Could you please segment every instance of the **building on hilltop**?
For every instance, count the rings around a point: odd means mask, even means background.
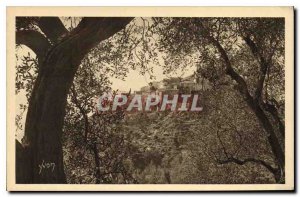
[[[203,91],[207,90],[211,88],[209,81],[203,78],[199,78],[196,74],[194,74],[184,78],[176,77],[174,77],[162,80],[163,81],[158,81],[150,82],[148,86],[145,86],[140,89],[140,91],[136,91],[135,93],[137,94],[148,95],[155,92],[158,94],[160,93],[169,94],[173,94],[184,93],[189,94],[194,92]]]

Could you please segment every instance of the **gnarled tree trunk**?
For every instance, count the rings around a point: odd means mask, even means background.
[[[65,30],[59,31],[63,28],[59,19],[55,17],[40,18],[39,25],[41,29],[51,41],[51,47],[43,50],[48,52],[44,57],[38,57],[40,63],[38,76],[35,83],[29,104],[26,120],[25,131],[25,139],[26,143],[21,146],[17,143],[17,155],[16,159],[17,177],[17,183],[66,183],[64,171],[62,145],[61,138],[68,92],[81,61],[86,53],[101,41],[109,38],[122,29],[133,19],[129,18],[100,18],[96,17],[92,18],[83,18],[79,25],[73,31],[69,32]],[[24,38],[18,41],[17,36],[17,44],[26,44]],[[35,51],[36,54],[45,54]],[[62,35],[61,39],[57,37]],[[29,42],[25,36],[25,40]],[[27,46],[31,45],[27,43]]]

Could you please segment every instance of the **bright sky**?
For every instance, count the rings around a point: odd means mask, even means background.
[[[147,86],[149,82],[154,81],[160,81],[171,76],[174,77],[178,77],[180,76],[185,77],[189,76],[193,74],[195,70],[196,69],[192,67],[187,69],[184,73],[179,73],[182,75],[177,74],[169,75],[167,76],[163,74],[163,71],[161,67],[157,65],[153,65],[153,73],[156,78],[155,80],[150,80],[149,75],[148,73],[144,76],[140,74],[138,70],[130,70],[127,76],[124,81],[119,79],[111,78],[112,84],[112,89],[117,90],[125,91],[129,92],[130,87],[132,91],[140,90],[141,87],[146,86]]]

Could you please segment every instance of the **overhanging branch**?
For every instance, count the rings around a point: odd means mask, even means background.
[[[38,25],[40,29],[44,32],[48,39],[53,43],[57,43],[58,39],[63,35],[68,33],[68,31],[65,27],[61,21],[58,17],[41,17],[38,21]]]
[[[65,36],[61,37],[59,44],[54,45],[51,49],[51,51],[47,53],[46,61],[52,62],[56,62],[58,57],[63,57],[65,60],[70,62],[67,64],[60,65],[59,69],[64,69],[62,70],[71,69],[73,73],[76,69],[84,57],[93,47],[97,46],[100,42],[109,38],[124,28],[133,18],[121,17],[86,17],[88,18],[83,18],[76,28],[75,28]],[[70,58],[67,60],[65,59]]]
[[[21,44],[25,45],[31,49],[37,56],[39,60],[43,59],[43,58],[45,55],[50,46],[50,44],[46,38],[40,33],[36,31],[32,30],[20,30],[16,32],[16,45]]]
[[[84,54],[94,47],[100,42],[109,38],[124,28],[133,18],[125,17],[86,17],[81,20],[81,21],[77,27],[71,32],[70,37],[75,39],[77,40],[76,45],[76,47],[80,49],[80,54]]]

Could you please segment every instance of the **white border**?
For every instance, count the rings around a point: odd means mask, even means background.
[[[104,1],[100,2],[91,0],[87,0],[75,2],[73,1],[71,5],[70,1],[60,0],[44,1],[28,0],[24,1],[10,0],[7,1],[0,1],[0,10],[2,26],[0,33],[0,39],[2,46],[5,46],[6,38],[5,32],[6,17],[5,13],[6,9],[5,6],[19,6],[23,5],[28,6],[39,6],[44,5],[59,6],[70,5],[75,6],[77,5],[94,6],[98,5],[105,6],[116,6],[114,5],[123,6],[134,6],[138,5],[143,6],[149,5],[156,6],[178,6],[182,5],[187,6],[208,6],[206,5],[217,6],[215,5],[222,6],[238,5],[247,6],[269,6],[284,5],[288,6],[294,5],[299,8],[299,0],[289,0],[283,1],[277,0],[267,1],[255,0],[249,1],[229,0],[225,1],[221,0],[216,1],[216,0],[203,1],[199,2],[192,0],[163,0],[165,1],[157,0],[145,1],[129,0],[131,1],[116,0]],[[5,109],[6,105],[6,66],[2,65],[6,65],[6,51],[5,47],[1,47],[1,54],[0,59],[1,63],[0,72],[0,89],[5,93],[0,95],[1,107]],[[1,169],[0,173],[2,178],[0,179],[3,189],[1,193],[8,195],[5,191],[6,176],[5,175],[6,164],[5,162],[1,162]],[[0,116],[2,131],[6,131],[6,112],[2,109]],[[6,137],[5,136],[5,132],[1,132],[1,139],[0,143],[4,146]],[[0,153],[3,161],[5,160],[6,151],[3,146]],[[299,56],[299,51],[294,55]],[[299,74],[299,70],[298,68],[297,74]],[[298,116],[297,120],[300,120]],[[297,89],[299,93],[299,89],[297,88]],[[299,134],[298,139],[299,141]],[[298,47],[298,41],[297,44]]]

